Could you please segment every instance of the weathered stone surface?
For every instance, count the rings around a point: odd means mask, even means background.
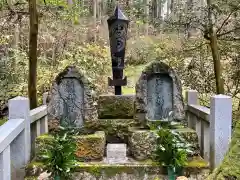
[[[34,177],[38,176],[46,170],[46,168],[43,163],[34,161],[32,162],[31,162],[26,166],[25,171],[26,175],[29,179],[29,177]]]
[[[101,95],[100,97],[99,95],[98,106],[98,117],[101,119],[117,118],[118,119],[129,119],[133,118],[134,112],[134,101],[135,95]]]
[[[159,61],[153,61],[146,66],[143,71],[136,85],[136,100],[135,104],[137,117],[141,116],[140,120],[144,121],[146,116],[150,119],[166,118],[168,112],[172,110],[174,119],[183,120],[185,115],[184,112],[184,106],[182,94],[182,89],[181,82],[178,77],[174,70],[164,63]]]
[[[132,128],[131,129],[130,128],[131,134],[129,138],[129,145],[131,153],[134,158],[138,160],[142,160],[151,159],[156,146],[156,142],[157,138],[153,131],[147,130],[141,130]]]
[[[173,82],[171,77],[167,74],[152,74],[147,81],[147,117],[150,119],[156,120],[163,119],[167,118],[169,113],[173,108]]]
[[[108,164],[101,162],[79,162],[79,167],[76,168],[74,175],[75,180],[83,180],[81,179],[88,180],[156,180],[157,177],[161,180],[167,180],[166,173],[166,168],[161,167],[156,163],[152,161],[148,160],[149,161],[132,161],[128,163],[124,164]],[[204,160],[196,158],[190,161],[187,166],[183,170],[183,175],[187,177],[192,180],[205,180],[207,175],[209,174],[208,166]],[[28,175],[34,177],[39,176],[42,171],[36,168],[43,168],[41,164],[35,167],[35,171],[31,170],[32,166],[31,167],[27,166],[27,171],[36,172]],[[31,164],[40,164],[32,162]]]
[[[89,131],[104,131],[106,136],[106,139],[107,143],[127,143],[128,141],[128,128],[130,127],[137,126],[139,123],[133,119],[99,119],[98,121],[94,123],[90,122],[85,124],[86,129],[89,129]]]
[[[104,151],[106,142],[105,134],[103,131],[99,131],[94,134],[88,135],[75,136],[76,140],[77,148],[76,155],[81,161],[98,160],[102,160],[104,155]]]
[[[130,134],[129,141],[129,145],[132,156],[138,160],[145,160],[151,158],[154,152],[156,146],[157,136],[154,131],[139,129],[134,128],[130,128],[131,136]],[[198,138],[196,133],[194,130],[187,128],[179,128],[181,129],[176,129],[187,141],[193,145],[192,149],[193,147],[194,152],[193,154],[189,154],[189,156],[192,156],[199,155],[200,151],[199,149]]]
[[[105,133],[102,131],[97,131],[96,133],[87,135],[83,135],[75,136],[77,148],[76,152],[76,156],[80,159],[79,160],[85,161],[94,160],[102,160],[104,155],[104,151],[106,142]],[[36,140],[36,159],[37,161],[41,161],[41,156],[40,158],[39,153],[43,150],[48,148],[52,143],[54,139],[53,135],[45,134],[44,135],[38,136]]]
[[[85,121],[92,121],[97,120],[97,110],[94,105],[92,85],[91,84],[84,75],[73,66],[68,66],[57,76],[53,84],[49,97],[48,110],[49,120],[56,119],[60,121],[60,125],[64,127],[79,127],[83,126]]]

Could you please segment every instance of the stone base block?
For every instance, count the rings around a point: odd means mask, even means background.
[[[96,122],[92,123],[93,122],[89,122],[85,123],[86,130],[87,129],[89,129],[89,131],[94,131],[92,132],[99,131],[104,131],[106,135],[106,139],[107,143],[128,143],[128,129],[129,127],[138,126],[139,124],[138,122],[133,119],[100,119]]]
[[[97,160],[102,160],[104,155],[104,151],[106,142],[105,134],[103,131],[99,131],[94,134],[88,135],[76,136],[76,140],[77,146],[76,156],[82,161]]]
[[[97,132],[93,134],[85,135],[75,136],[77,148],[76,152],[76,156],[82,161],[97,160],[102,160],[104,155],[104,151],[106,142],[105,133],[102,131],[97,131]],[[48,147],[52,142],[54,137],[53,136],[48,134],[43,134],[45,135],[38,136],[36,140],[36,160],[41,161],[41,157],[39,156],[39,152],[43,150],[48,148]]]
[[[101,95],[99,96],[98,105],[98,115],[99,119],[117,118],[120,119],[132,119],[134,115],[134,103],[135,95]]]
[[[129,145],[132,156],[137,160],[142,160],[151,159],[155,148],[156,142],[156,136],[153,131],[152,133],[150,130],[141,130],[133,128],[130,129]]]
[[[132,156],[138,160],[145,160],[153,157],[151,157],[154,152],[157,138],[154,132],[149,130],[139,129],[135,128],[131,128],[128,130],[132,133],[130,133],[129,142],[130,149]],[[194,152],[195,153],[188,156],[190,156],[199,155],[200,151],[199,149],[198,138],[197,134],[194,130],[187,128],[181,128],[176,130],[181,133],[186,140],[193,145]]]

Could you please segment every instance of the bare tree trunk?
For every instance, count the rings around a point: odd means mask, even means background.
[[[37,84],[36,82],[37,78],[37,45],[38,27],[38,17],[36,5],[36,0],[29,0],[29,5],[30,23],[30,28],[29,47],[29,69],[28,90],[28,94],[30,101],[30,108],[33,109],[37,107],[37,92],[36,88]]]
[[[96,30],[97,22],[97,0],[93,0],[93,19],[94,23],[93,21],[94,25],[94,30]],[[94,41],[95,43],[97,38],[96,35],[96,31],[94,31]]]
[[[170,10],[171,6],[171,0],[167,0],[167,7],[166,18],[169,18],[170,12],[171,8]]]
[[[158,18],[161,19],[162,19],[162,0],[158,0]]]
[[[157,0],[152,0],[152,22],[154,22],[157,17]]]
[[[145,0],[145,10],[144,8],[145,16],[145,35],[148,35],[148,31],[149,23],[148,25],[149,21],[149,0]]]
[[[214,66],[214,70],[216,83],[216,93],[219,94],[224,94],[224,83],[223,83],[221,67],[220,56],[218,48],[218,45],[216,31],[214,27],[212,17],[213,19],[212,12],[212,4],[211,0],[207,0],[208,12],[208,29],[210,44]]]
[[[17,51],[19,42],[20,28],[18,22],[15,26],[15,30],[14,39],[14,49],[16,49]]]

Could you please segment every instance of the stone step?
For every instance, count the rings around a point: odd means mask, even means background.
[[[109,164],[105,162],[80,162],[74,174],[74,180],[86,179],[97,180],[97,179],[104,180],[130,180],[128,179],[135,180],[156,180],[157,178],[163,180],[167,180],[166,172],[166,168],[158,165],[157,163],[150,160],[142,161],[136,161],[129,159],[128,163],[122,164]],[[190,160],[188,164],[183,168],[183,175],[189,178],[189,180],[206,180],[210,172],[207,162],[206,162],[199,157],[197,157],[191,160]],[[38,162],[32,162],[27,166],[26,171],[27,176],[25,180],[35,177],[37,178],[41,173],[45,171],[45,168],[42,163]]]

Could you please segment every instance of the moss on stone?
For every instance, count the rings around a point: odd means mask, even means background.
[[[94,134],[87,135],[75,136],[77,148],[76,153],[75,153],[78,159],[84,161],[95,160],[100,160],[103,158],[104,154],[104,150],[106,142],[105,134],[102,130],[101,132],[97,132]]]
[[[39,156],[40,152],[41,152],[45,149],[49,149],[48,148],[51,144],[53,142],[54,138],[52,135],[48,134],[43,134],[41,135],[36,138],[35,145],[36,160],[37,160],[41,161],[41,157]]]
[[[125,118],[123,119],[133,118],[134,112],[134,95],[123,95],[119,96],[111,95],[101,95],[100,97],[99,95],[98,106],[98,116],[100,119],[117,118]]]
[[[117,174],[125,173],[130,174],[139,174],[144,172],[152,174],[152,173],[156,173],[160,171],[159,167],[152,168],[152,165],[138,164],[115,164],[114,165],[110,164],[96,163],[91,164],[81,163],[80,165],[79,163],[79,168],[76,169],[76,171],[81,172],[87,172],[97,177],[101,176],[103,174],[107,177],[109,178],[114,176]]]
[[[141,177],[142,173],[145,173],[149,175],[160,174],[164,174],[166,168],[160,166],[155,162],[150,159],[146,159],[148,160],[140,161],[135,161],[124,164],[107,164],[103,162],[98,162],[94,161],[90,162],[78,162],[75,172],[79,172],[81,173],[86,172],[91,174],[97,178],[98,177],[105,177],[110,178],[117,175],[118,174],[124,173],[129,174],[133,174]],[[194,158],[194,159],[189,162],[189,163],[183,170],[185,174],[191,174],[202,173],[209,166],[204,166],[204,163],[202,159]],[[37,162],[33,162],[28,165],[28,168],[35,166],[36,168],[40,168],[41,169],[44,167],[42,163]],[[28,175],[28,176],[33,177],[38,176],[44,171],[36,171],[33,175],[33,173]]]
[[[156,131],[147,129],[143,129],[135,127],[129,127],[129,144],[133,157],[137,159],[138,160],[145,160],[153,157],[151,156],[154,152],[157,139]],[[191,144],[194,151],[194,153],[193,154],[189,154],[189,156],[195,156],[199,154],[200,152],[197,133],[193,129],[187,128],[181,128],[175,130],[180,133],[187,142]]]
[[[118,138],[122,141],[126,143],[128,142],[128,138],[129,132],[128,128],[134,126],[138,125],[138,121],[137,123],[134,119],[99,119],[97,123],[92,123],[90,122],[85,124],[85,128],[90,132],[100,131],[104,131],[106,135],[106,138],[108,142],[111,142],[113,136],[114,137]]]
[[[27,176],[29,177],[25,177],[24,180],[38,180],[38,177],[36,176]]]
[[[95,134],[83,135],[75,136],[77,148],[76,152],[76,156],[81,160],[83,161],[96,160],[100,160],[103,158],[104,152],[105,143],[106,143],[105,133],[103,131],[101,132],[96,132]],[[36,160],[41,161],[41,157],[39,155],[42,150],[48,149],[49,145],[51,145],[54,139],[53,135],[45,134],[44,135],[38,136],[36,140]]]
[[[208,180],[220,180],[231,179],[235,180],[240,179],[240,121],[238,121],[235,127],[234,133],[232,139],[229,150],[224,158],[224,159],[219,167],[216,168],[213,172],[208,178]]]
[[[25,168],[26,176],[30,177],[34,177],[39,175],[40,174],[45,170],[45,167],[43,163],[41,162],[35,161],[33,161],[29,163]]]
[[[190,160],[189,161],[186,166],[186,167],[195,168],[209,168],[208,162],[206,161],[202,158],[198,156],[194,157]]]

